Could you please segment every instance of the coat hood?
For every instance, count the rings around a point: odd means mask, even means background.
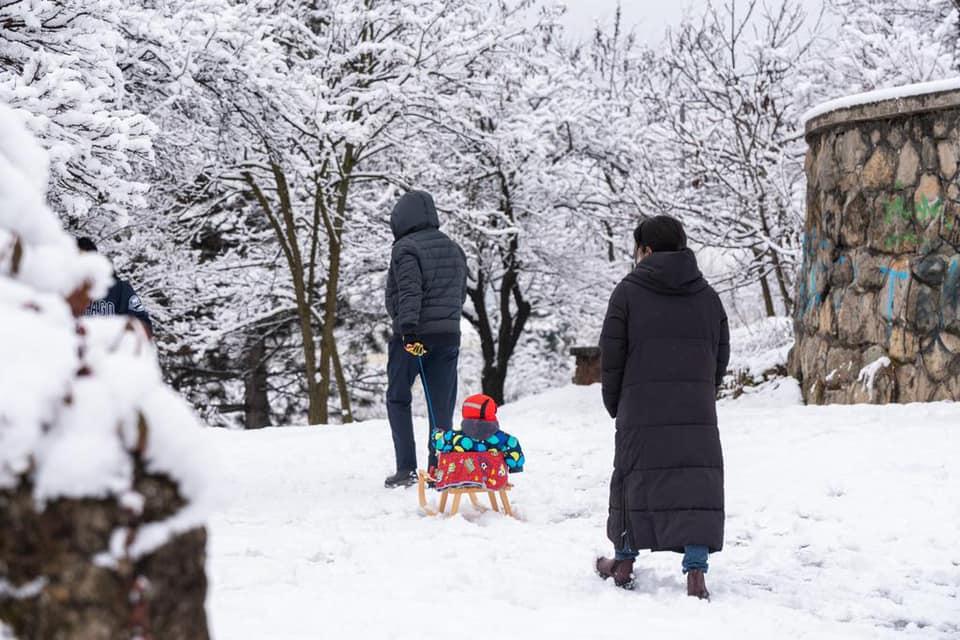
[[[499,424],[497,420],[493,420],[463,419],[461,426],[461,430],[463,434],[475,440],[485,440],[496,434],[499,430]]]
[[[674,252],[656,252],[643,259],[625,280],[661,294],[682,296],[697,293],[708,286],[699,269],[694,253],[689,249]]]
[[[395,241],[413,232],[428,228],[439,228],[439,220],[433,198],[429,193],[422,191],[412,191],[402,196],[393,209],[391,215],[391,228]]]

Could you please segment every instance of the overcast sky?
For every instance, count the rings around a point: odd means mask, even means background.
[[[660,37],[667,26],[678,21],[687,7],[695,9],[706,5],[707,0],[621,0],[625,23],[629,25],[636,25],[636,33],[640,38],[649,42],[656,42]],[[569,8],[564,22],[574,32],[585,36],[591,33],[595,19],[611,23],[618,0],[560,0]],[[811,13],[818,12],[822,4],[822,0],[802,0]],[[717,0],[716,4],[722,4],[723,0]]]

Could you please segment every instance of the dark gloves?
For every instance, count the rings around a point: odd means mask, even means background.
[[[402,338],[402,342],[404,350],[411,355],[417,357],[421,357],[427,354],[427,349],[422,341],[415,335],[404,335]]]

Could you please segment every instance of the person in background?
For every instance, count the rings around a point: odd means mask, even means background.
[[[430,431],[451,429],[456,404],[461,315],[466,296],[467,267],[465,254],[460,246],[439,230],[439,220],[432,195],[422,191],[412,191],[401,197],[391,212],[391,227],[394,238],[386,286],[385,305],[393,325],[393,336],[389,343],[387,371],[387,411],[395,449],[396,473],[385,479],[386,488],[409,486],[417,482],[417,462],[411,410],[413,384],[419,375],[429,390]],[[436,464],[436,455],[428,437],[428,468]]]
[[[128,281],[120,278],[114,272],[114,282],[104,298],[92,301],[88,306],[84,314],[92,316],[105,315],[125,315],[134,317],[142,322],[147,332],[148,336],[153,337],[153,326],[152,321],[141,299]],[[96,245],[89,237],[82,237],[77,240],[77,247],[84,252],[98,252]]]
[[[729,361],[729,334],[726,314],[720,299],[701,274],[694,253],[687,248],[685,231],[679,221],[664,214],[643,221],[634,232],[637,266],[613,291],[601,335],[602,395],[606,410],[616,421],[614,470],[611,481],[607,534],[615,549],[614,558],[598,558],[595,569],[603,579],[613,577],[617,587],[633,587],[633,565],[640,549],[683,552],[682,570],[686,574],[688,596],[709,599],[705,581],[709,553],[722,550],[724,529],[723,458],[717,424],[716,395]]]

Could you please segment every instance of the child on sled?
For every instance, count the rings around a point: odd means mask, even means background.
[[[430,477],[435,481],[437,489],[475,487],[490,490],[498,490],[506,485],[508,474],[522,472],[525,460],[520,444],[515,437],[501,430],[497,417],[497,406],[493,399],[483,394],[469,396],[464,402],[462,410],[463,419],[459,428],[435,432],[432,443],[438,458],[437,468],[429,470]]]

